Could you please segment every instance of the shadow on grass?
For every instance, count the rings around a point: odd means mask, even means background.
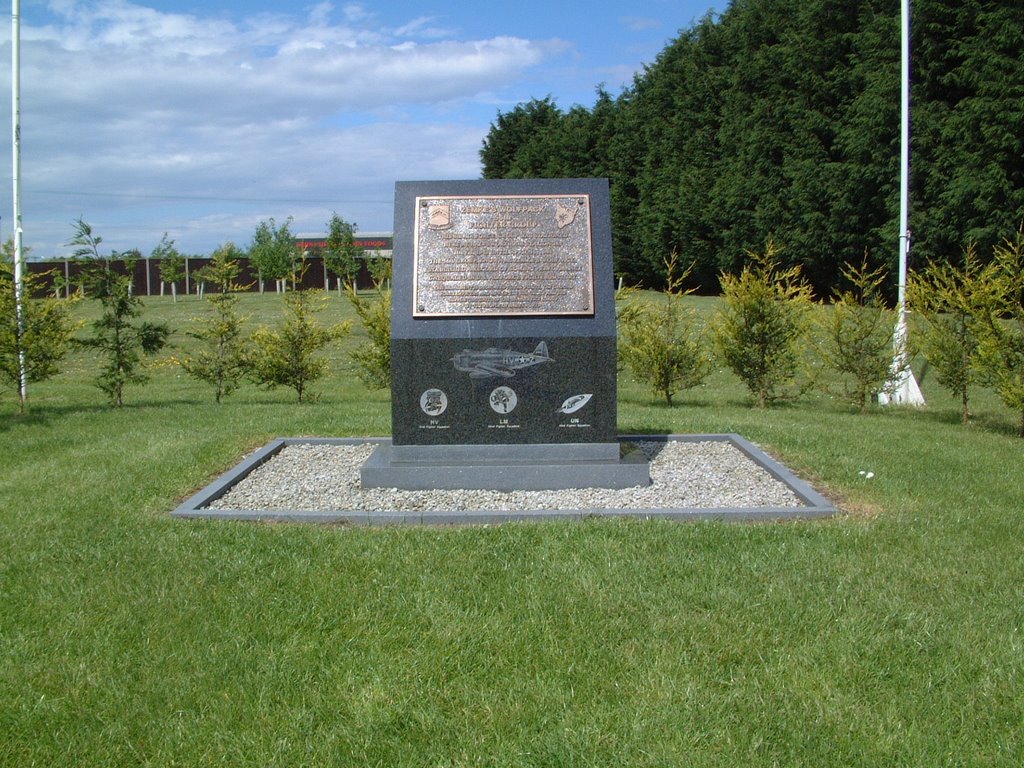
[[[28,425],[45,425],[51,421],[76,415],[109,413],[113,414],[204,407],[229,409],[297,405],[314,407],[335,402],[323,400],[310,403],[296,403],[294,398],[282,398],[271,395],[257,398],[247,397],[235,400],[227,399],[218,405],[213,398],[201,399],[182,397],[158,399],[154,398],[138,398],[126,401],[122,406],[118,407],[102,402],[84,403],[61,403],[46,402],[30,405],[24,414],[13,411],[7,419],[0,420],[0,429],[8,428],[10,424],[17,423]]]
[[[664,399],[628,397],[620,397],[619,406],[626,405],[635,407],[648,408],[668,413],[703,408],[713,407],[712,400],[705,398],[692,398],[674,399],[670,406]]]
[[[0,427],[7,427],[11,424],[16,423],[28,426],[47,425],[52,420],[61,418],[74,414],[109,412],[114,410],[111,406],[103,404],[93,404],[79,405],[71,404],[61,405],[49,403],[34,405],[29,405],[25,413],[14,412],[8,420],[2,423]]]
[[[1020,440],[1024,443],[1024,437],[1022,437],[1020,425],[1002,415],[995,413],[985,412],[976,416],[972,415],[965,428],[969,429],[973,427],[989,432]],[[960,424],[959,414],[952,423]]]
[[[918,408],[902,406],[888,408],[875,405],[869,409],[869,413],[885,414],[895,418],[904,418],[957,429],[970,430],[980,430],[1009,437],[1020,437],[1019,426],[1010,415],[997,411],[985,410],[970,414],[968,422],[964,425],[960,409],[943,407],[937,408],[930,407]]]
[[[620,430],[620,435],[624,436],[649,435],[667,436],[673,434],[673,430],[660,425],[658,426],[645,424],[641,424],[632,426],[627,430]]]

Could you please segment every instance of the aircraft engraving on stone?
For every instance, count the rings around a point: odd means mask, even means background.
[[[583,408],[594,396],[590,393],[576,395],[566,399],[561,406],[556,412],[567,414],[571,414],[576,412]]]
[[[548,362],[553,362],[548,353],[546,342],[541,341],[532,353],[518,352],[511,349],[503,349],[492,347],[481,351],[465,350],[451,358],[456,370],[469,373],[470,377],[474,379],[497,377],[513,378],[518,370]]]

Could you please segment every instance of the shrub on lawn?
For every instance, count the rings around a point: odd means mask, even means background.
[[[249,288],[236,282],[240,273],[237,248],[231,242],[214,251],[211,262],[195,274],[197,278],[217,286],[219,292],[208,296],[210,311],[204,318],[198,319],[198,328],[187,333],[203,345],[197,352],[182,359],[181,364],[185,371],[195,378],[213,385],[217,404],[236,389],[247,368],[246,341],[242,334],[243,317],[237,312],[238,292]]]
[[[981,380],[993,387],[1005,405],[1020,415],[1019,435],[1024,438],[1024,232],[1018,231],[1015,236],[995,248],[994,260],[986,269],[986,273],[982,280],[982,301],[988,309],[984,315],[984,321],[979,327],[978,364]]]
[[[885,390],[898,372],[893,370],[893,341],[896,313],[886,307],[880,289],[886,278],[885,269],[870,270],[865,259],[859,266],[847,265],[842,274],[852,287],[848,290],[839,292],[832,307],[823,320],[821,349],[823,361],[843,378],[846,398],[862,412],[878,393]]]
[[[310,399],[309,385],[319,379],[328,371],[328,361],[320,353],[327,345],[344,337],[350,331],[350,323],[346,322],[327,327],[321,325],[315,315],[326,305],[325,291],[296,290],[283,295],[284,317],[277,329],[259,327],[251,336],[252,349],[249,361],[249,376],[259,385],[269,388],[286,385],[296,392],[298,403]]]
[[[721,274],[723,307],[712,325],[715,344],[722,359],[743,382],[754,397],[757,407],[765,407],[783,396],[785,387],[793,382],[799,369],[810,323],[809,314],[812,305],[810,288],[802,278],[799,265],[783,270],[778,261],[779,249],[769,240],[763,254],[748,252],[749,261],[739,275]]]
[[[375,389],[389,388],[391,383],[391,356],[390,351],[391,329],[391,290],[385,287],[383,281],[376,281],[374,297],[370,298],[359,295],[353,282],[347,285],[347,295],[367,333],[368,339],[365,346],[358,347],[349,353],[351,358],[357,364],[357,376],[369,387]]]
[[[710,372],[711,362],[701,330],[697,323],[696,313],[683,305],[683,297],[691,292],[681,288],[693,267],[679,273],[678,253],[674,251],[665,261],[668,283],[662,300],[656,305],[634,302],[620,313],[621,339],[620,354],[637,381],[649,385],[654,395],[664,397],[668,407],[677,392],[699,386]]]
[[[937,381],[960,401],[962,423],[967,423],[970,415],[968,390],[978,379],[978,334],[987,311],[985,303],[993,303],[998,294],[986,289],[983,283],[995,273],[983,268],[977,257],[976,249],[973,243],[964,251],[963,268],[944,262],[934,262],[909,277],[907,289],[909,303],[913,310],[916,344],[935,371]]]
[[[99,301],[102,308],[100,317],[92,323],[92,337],[77,342],[82,346],[97,351],[103,362],[95,383],[109,398],[112,405],[119,407],[123,405],[124,387],[128,384],[141,384],[148,380],[142,365],[142,356],[155,354],[165,346],[170,330],[165,324],[148,322],[133,322],[141,313],[143,303],[132,291],[132,273],[134,262],[127,253],[118,256],[128,267],[126,275],[118,274],[112,267],[112,258],[100,257],[98,246],[103,240],[80,218],[75,225],[75,235],[69,244],[75,246],[74,257],[82,260],[85,267],[83,284],[91,297]]]
[[[0,378],[5,388],[16,392],[20,390],[22,367],[29,382],[39,382],[56,375],[68,350],[73,332],[77,326],[70,316],[71,301],[52,298],[30,299],[40,292],[47,276],[26,271],[22,276],[23,300],[21,304],[21,320],[20,325],[16,308],[16,290],[13,259],[13,242],[7,241],[0,263]],[[23,401],[19,407],[24,411]]]

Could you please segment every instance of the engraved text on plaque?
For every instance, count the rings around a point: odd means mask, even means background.
[[[594,311],[593,265],[589,195],[560,195],[463,197],[455,196],[417,198],[414,256],[414,317],[437,317],[518,315],[592,315]]]

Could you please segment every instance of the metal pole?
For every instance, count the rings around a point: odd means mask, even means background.
[[[23,280],[24,261],[22,246],[22,229],[20,164],[20,0],[12,0],[12,142],[14,237],[14,270],[18,357],[19,361],[19,392],[21,409],[24,409],[27,396],[27,377],[24,352],[22,341],[24,335]]]
[[[907,263],[910,244],[909,227],[909,178],[910,154],[910,0],[903,0],[901,18],[901,151],[899,258],[898,297],[899,324],[905,329],[906,323],[906,293]]]
[[[923,405],[924,399],[908,363],[906,292],[908,257],[910,246],[909,213],[910,135],[910,0],[902,0],[901,7],[901,121],[899,255],[897,320],[893,338],[894,354],[891,379],[888,388],[891,393],[885,392],[879,394],[879,402],[884,405],[889,403]]]

